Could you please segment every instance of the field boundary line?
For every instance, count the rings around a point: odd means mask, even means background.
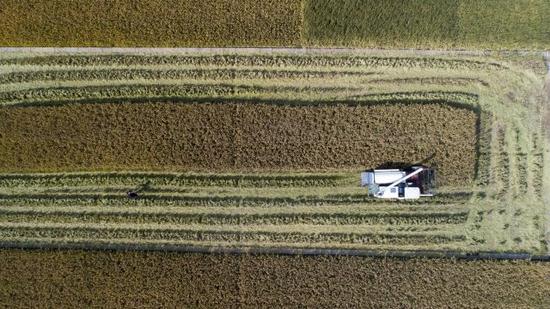
[[[484,252],[469,253],[454,251],[382,251],[355,249],[329,249],[284,248],[270,247],[234,247],[236,248],[214,246],[210,247],[206,246],[188,246],[164,244],[100,243],[93,244],[80,242],[66,243],[23,243],[15,241],[0,241],[0,248],[11,249],[50,250],[78,250],[93,251],[97,250],[108,251],[152,251],[175,252],[220,254],[281,255],[324,256],[353,256],[383,258],[401,258],[405,259],[420,258],[429,258],[433,259],[448,258],[460,260],[524,260],[533,261],[550,262],[550,255],[534,255],[526,253]]]
[[[303,48],[299,47],[295,48],[258,48],[254,47],[226,48],[136,48],[113,47],[115,48],[105,47],[0,47],[0,52],[13,53],[27,52],[48,53],[141,53],[156,53],[160,54],[183,53],[221,53],[226,52],[251,53],[251,54],[260,52],[262,53],[281,52],[295,54],[302,54],[312,52],[331,53],[368,52],[378,52],[395,51],[416,53],[420,53],[428,55],[434,55],[445,54],[450,52],[454,52],[463,55],[486,55],[487,52],[482,51],[446,50],[427,50],[405,49],[395,49],[389,50],[385,49],[353,48]]]
[[[0,47],[0,52],[7,53],[19,53],[23,52],[52,54],[59,53],[115,53],[133,54],[148,53],[162,54],[183,53],[239,53],[246,54],[269,53],[308,54],[312,53],[331,54],[342,54],[387,53],[398,52],[402,54],[424,56],[439,56],[448,55],[471,56],[490,56],[495,54],[506,55],[527,55],[548,54],[548,51],[540,50],[489,50],[441,49],[416,49],[412,48],[396,49],[370,48],[339,48],[335,47],[323,48],[293,47],[295,48],[259,47],[212,48],[167,48],[131,47],[127,48],[123,47]]]

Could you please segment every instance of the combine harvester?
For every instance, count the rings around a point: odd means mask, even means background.
[[[414,166],[405,170],[397,169],[379,169],[369,170],[361,173],[361,186],[368,187],[369,194],[377,198],[386,199],[397,199],[401,200],[408,199],[418,199],[421,197],[430,197],[434,195],[435,183],[435,170],[424,166]]]

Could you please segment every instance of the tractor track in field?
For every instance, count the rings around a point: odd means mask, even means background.
[[[527,253],[477,252],[473,253],[456,251],[430,250],[390,250],[342,249],[316,248],[261,247],[232,247],[159,244],[148,243],[138,244],[126,243],[98,242],[90,243],[85,241],[81,242],[77,241],[62,243],[49,242],[45,243],[12,241],[2,240],[0,244],[0,248],[41,250],[79,250],[92,251],[97,250],[129,252],[127,251],[135,251],[151,252],[149,251],[199,253],[230,254],[240,254],[263,255],[267,254],[284,255],[321,256],[352,256],[409,259],[422,257],[432,259],[449,258],[461,260],[521,260],[550,262],[550,254],[544,255],[534,255]]]
[[[543,122],[544,122],[544,129],[548,139],[550,139],[550,51],[546,51],[543,55],[547,70],[548,71],[546,77],[544,86],[547,97],[547,104]],[[550,255],[550,208],[549,206],[546,215],[545,233],[547,250],[548,250],[547,255]],[[550,203],[550,194],[545,192],[544,201],[546,203]]]

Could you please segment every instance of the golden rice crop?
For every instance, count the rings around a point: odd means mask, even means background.
[[[188,0],[184,1],[174,0],[74,0],[70,1],[60,0],[36,1],[2,0],[0,4],[0,45],[5,46],[143,46],[152,47],[175,46],[213,46],[286,46],[299,44],[302,20],[301,13],[301,0],[265,0],[261,1],[249,0],[230,1],[226,0]]]
[[[0,270],[0,306],[7,307],[201,307],[340,307],[382,308],[411,307],[423,308],[438,307],[482,307],[543,308],[548,306],[550,264],[529,262],[444,260],[440,259],[405,259],[316,256],[216,255],[150,252],[36,251],[1,250],[0,255],[3,265]]]
[[[401,166],[413,164],[432,156],[428,164],[436,165],[443,183],[456,184],[473,179],[476,159],[476,114],[472,110],[451,107],[443,104],[307,105],[303,106],[243,103],[201,104],[150,103],[136,104],[107,104],[78,104],[54,106],[8,107],[0,109],[0,171],[11,171],[130,170],[201,171],[215,172],[232,171],[306,171],[355,170],[385,166]]]

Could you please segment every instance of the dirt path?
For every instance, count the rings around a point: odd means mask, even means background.
[[[374,49],[340,48],[100,48],[102,47],[94,48],[83,47],[69,48],[43,47],[0,47],[0,52],[4,53],[17,52],[57,53],[128,53],[132,54],[149,53],[163,54],[182,53],[234,53],[234,52],[247,54],[264,53],[279,53],[302,54],[314,53],[331,54],[359,54],[373,52],[398,52],[402,54],[429,55],[443,55],[452,54],[463,55],[482,56],[487,54],[487,52],[481,51],[458,51],[436,50],[418,50],[412,49],[396,50]]]
[[[393,49],[361,48],[260,48],[114,48],[92,47],[74,47],[68,48],[46,47],[0,47],[0,53],[30,52],[35,53],[111,53],[138,54],[144,54],[153,53],[157,54],[192,53],[239,53],[246,54],[269,53],[308,54],[367,54],[371,53],[380,54],[397,54],[411,56],[442,56],[446,55],[475,56],[508,55],[540,55],[541,51],[518,50],[502,51],[480,50],[434,50],[412,49]]]
[[[548,100],[547,101],[550,105],[550,51],[543,54],[548,72],[546,78],[545,84],[545,88],[547,95]],[[545,231],[548,254],[550,256],[550,207],[547,207],[546,222],[546,233]],[[545,120],[544,119],[547,136],[550,140],[550,107],[547,107],[546,111]],[[550,193],[546,193],[545,199],[545,203],[548,204],[550,203]]]
[[[545,52],[543,57],[544,57],[546,65],[548,72],[546,79],[545,87],[548,94],[548,98],[550,99],[550,50],[549,52]]]

